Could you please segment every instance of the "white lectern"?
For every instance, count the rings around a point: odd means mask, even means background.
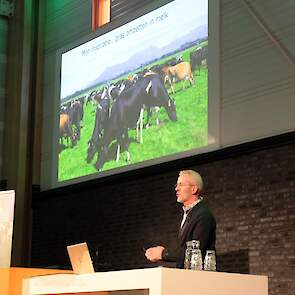
[[[216,272],[185,270],[159,267],[157,268],[130,270],[105,272],[98,273],[77,275],[73,274],[61,274],[36,277],[24,280],[22,295],[62,294],[113,295],[195,295],[199,294],[204,295],[268,295],[268,280],[266,276],[235,274]]]
[[[0,268],[5,268],[10,267],[11,257],[12,240],[13,228],[14,210],[15,198],[15,193],[12,189],[8,191],[0,191]]]

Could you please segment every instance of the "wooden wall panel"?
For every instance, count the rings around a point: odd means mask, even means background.
[[[3,148],[3,135],[5,123],[4,122],[5,120],[5,116],[4,112],[5,108],[6,90],[6,76],[7,54],[7,42],[8,26],[8,22],[7,18],[0,16],[0,181],[2,178],[2,170]]]
[[[129,14],[133,12],[138,9],[142,8],[148,5],[153,2],[158,2],[155,0],[112,0],[111,3],[111,20],[114,20],[119,18],[123,18],[124,16]]]
[[[45,28],[45,59],[48,51],[54,51],[67,45],[78,39],[87,35],[91,32],[91,1],[87,0],[78,0],[70,1],[72,0],[60,1],[48,1],[46,3]]]
[[[295,2],[285,1],[279,3],[275,1],[242,1],[224,0],[222,8],[222,19],[223,25],[222,40],[222,77],[223,81],[222,106],[222,145],[227,146],[250,140],[274,135],[290,131],[295,129],[294,113],[295,105],[294,95],[295,89],[295,32],[294,28],[295,24],[290,14],[295,9]],[[253,10],[258,17],[259,22],[251,15]],[[264,31],[265,26],[274,40]],[[294,59],[290,61],[287,57],[288,55]]]
[[[78,0],[56,1],[47,0],[46,5],[44,19],[44,67],[43,90],[43,112],[42,149],[41,153],[42,155],[41,179],[48,179],[53,168],[52,165],[52,144],[54,117],[53,113],[57,110],[53,106],[57,94],[55,90],[58,88],[59,76],[57,54],[58,50],[69,44],[86,36],[91,33],[92,29],[91,17],[92,15],[92,0]]]

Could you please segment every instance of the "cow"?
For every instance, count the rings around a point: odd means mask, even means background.
[[[71,126],[70,119],[69,115],[65,113],[61,113],[63,114],[60,114],[60,122],[59,126],[60,132],[60,145],[63,145],[63,138],[66,138],[67,144],[68,146],[69,142],[69,138],[71,139],[72,147],[74,147],[77,143],[77,136],[75,132],[73,131]]]
[[[99,92],[96,90],[94,90],[86,96],[86,105],[90,104],[88,103],[93,103],[94,101],[94,96]]]
[[[150,71],[155,73],[159,74],[164,83],[164,84],[168,84],[168,86],[170,89],[171,93],[175,94],[174,93],[174,90],[172,81],[171,76],[169,73],[169,68],[172,67],[166,64],[168,63],[164,63],[164,64],[155,65],[150,68]],[[174,64],[174,62],[171,62],[171,64]],[[178,64],[177,62],[176,65]]]
[[[133,77],[133,80],[131,80],[135,83],[139,80],[143,78],[148,75],[149,75],[150,71],[150,70],[145,68],[143,69],[142,70],[135,73]]]
[[[68,111],[71,126],[74,125],[76,129],[77,136],[77,140],[80,140],[81,128],[81,124],[83,119],[84,113],[83,104],[79,101],[73,101],[70,108]]]
[[[122,87],[123,91],[133,87],[134,86],[136,82],[133,81],[128,79],[124,79],[126,80],[123,80],[121,87]]]
[[[119,156],[121,146],[127,150],[128,162],[130,159],[130,155],[128,149],[129,140],[128,135],[128,129],[134,127],[137,122],[144,105],[148,108],[155,106],[164,107],[169,117],[173,122],[177,120],[175,104],[173,100],[169,96],[167,91],[159,75],[150,75],[138,81],[134,86],[121,93],[119,98],[113,103],[110,116],[105,125],[103,134],[101,140],[99,156],[95,165],[97,170],[101,170],[107,159],[110,143],[115,140],[117,141],[117,161]]]
[[[200,69],[202,65],[202,62],[207,59],[207,46],[203,47],[199,47],[194,51],[190,52],[190,61],[192,69],[192,71],[198,69],[198,74],[200,74]]]
[[[60,114],[67,114],[68,113],[68,109],[65,105],[61,105],[60,110]]]
[[[158,64],[154,65],[148,69],[151,71],[157,73],[160,75],[161,74],[161,70],[164,65],[162,64]]]
[[[84,106],[86,99],[86,95],[79,97],[78,100],[81,104],[83,106]]]
[[[158,106],[154,106],[156,107],[149,108],[145,111],[147,111],[147,116],[145,126],[146,129],[149,129],[150,125],[150,119],[152,116],[152,115],[156,117],[155,121],[156,125],[159,125],[160,122],[158,117],[158,113],[160,109]]]
[[[124,83],[124,81],[120,81],[120,83],[116,83],[109,86],[107,90],[107,93],[108,97],[106,98],[112,99],[110,100],[114,101],[118,98],[121,93],[125,88],[126,87]]]
[[[179,56],[172,58],[166,61],[165,64],[167,66],[174,66],[179,63],[182,62],[183,62],[182,55],[179,55]]]
[[[92,134],[91,138],[88,142],[87,156],[86,160],[88,164],[89,163],[91,162],[96,152],[98,151],[99,147],[99,143],[102,137],[103,132],[104,128],[109,116],[110,103],[111,102],[105,99],[99,103],[96,109],[95,125]]]
[[[103,95],[105,95],[105,87],[101,88],[101,89],[96,91],[92,96],[92,100],[93,104],[91,104],[96,106],[100,101]]]
[[[189,62],[181,62],[174,66],[169,67],[168,70],[169,80],[171,84],[172,91],[174,94],[174,90],[173,85],[176,81],[183,81],[182,86],[183,90],[184,88],[184,82],[187,80],[189,80],[190,84],[193,85],[195,83],[194,78],[192,74],[191,66]]]

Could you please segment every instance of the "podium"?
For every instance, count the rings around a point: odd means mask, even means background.
[[[9,268],[0,268],[0,295],[21,295],[22,293],[22,282],[24,278],[29,278],[33,276],[42,275],[54,274],[59,273],[72,273],[72,271],[59,270],[49,269],[27,268],[22,268],[13,267]]]
[[[158,267],[158,268],[139,269],[131,270],[115,271],[87,274],[63,274],[49,275],[29,278],[23,281],[23,288],[22,295],[60,294],[95,295],[195,295],[199,294],[204,295],[268,295],[268,280],[267,276],[248,275],[217,272],[187,270]]]

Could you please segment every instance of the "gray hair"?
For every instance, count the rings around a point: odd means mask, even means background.
[[[203,185],[204,186],[202,178],[200,174],[193,170],[182,170],[184,171],[180,171],[179,176],[184,175],[189,175],[194,183],[195,184],[196,184],[199,190],[199,193],[201,193],[203,189]]]

